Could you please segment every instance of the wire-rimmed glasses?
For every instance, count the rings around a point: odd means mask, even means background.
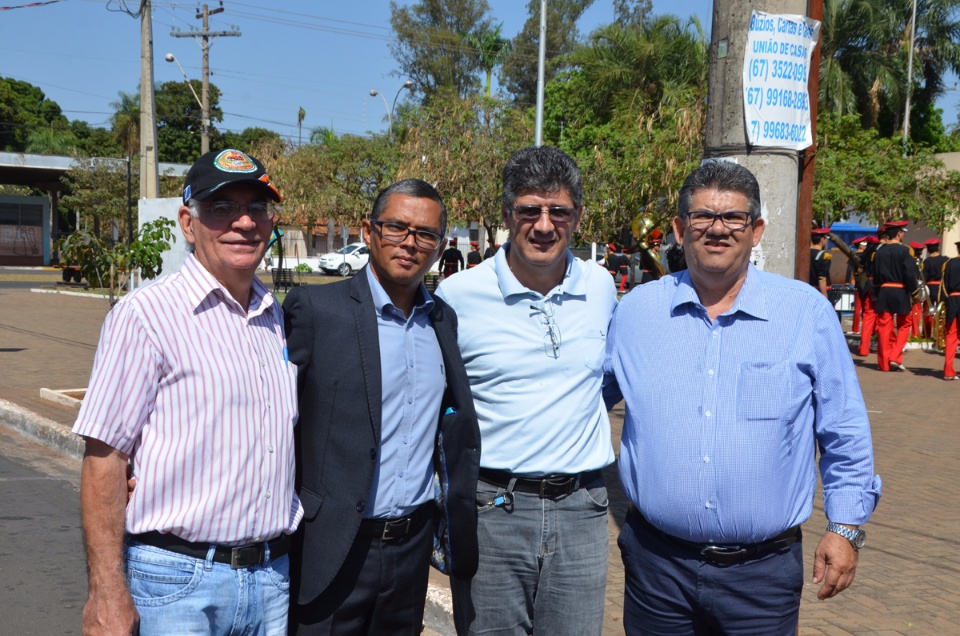
[[[559,349],[561,345],[561,335],[559,327],[555,320],[554,308],[553,304],[548,301],[540,301],[530,305],[530,309],[534,310],[542,326],[546,328],[546,332],[544,336],[544,351],[547,356],[556,359],[559,355]]]

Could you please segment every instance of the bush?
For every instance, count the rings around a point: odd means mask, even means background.
[[[312,273],[313,271],[311,267],[306,263],[299,263],[294,269],[295,272],[306,273]]]

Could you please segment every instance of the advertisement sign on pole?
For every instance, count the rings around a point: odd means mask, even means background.
[[[820,22],[798,15],[778,15],[753,10],[748,31],[743,70],[743,96],[746,128],[750,145],[801,150],[812,144],[808,81],[812,52],[819,36]]]

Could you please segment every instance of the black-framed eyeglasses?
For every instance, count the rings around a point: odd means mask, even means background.
[[[415,229],[410,228],[400,223],[375,220],[371,224],[383,240],[398,244],[404,242],[409,235],[413,235],[415,243],[420,249],[431,250],[437,248],[443,239],[442,235],[431,231]]]
[[[539,221],[543,213],[547,213],[550,219],[553,223],[566,224],[573,222],[576,217],[576,209],[571,207],[553,207],[533,205],[520,205],[512,207],[512,212],[516,219],[521,222],[534,222]]]
[[[724,227],[734,231],[744,229],[753,222],[753,217],[749,212],[741,211],[728,211],[720,213],[715,213],[706,210],[690,211],[685,216],[686,221],[693,229],[700,230],[706,230],[713,226],[716,220],[719,219]]]
[[[224,201],[215,201],[204,206],[204,209],[211,218],[218,222],[227,223],[232,223],[240,217],[241,210],[245,210],[246,214],[255,222],[274,221],[277,217],[279,212],[275,205],[268,202],[253,202],[245,205],[232,201],[222,200]]]
[[[559,355],[559,349],[561,345],[561,336],[559,326],[555,320],[554,307],[548,300],[530,305],[530,309],[536,311],[541,324],[547,330],[544,336],[544,351],[547,356],[556,359]]]

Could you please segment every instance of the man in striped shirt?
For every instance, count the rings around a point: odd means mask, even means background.
[[[89,595],[83,613],[83,634],[130,634],[138,628],[141,635],[218,633],[285,634],[289,586],[287,538],[302,518],[302,508],[294,490],[293,432],[297,417],[295,366],[288,362],[280,306],[254,274],[267,248],[276,215],[272,203],[282,200],[259,161],[234,149],[202,155],[187,174],[178,223],[192,252],[181,270],[127,296],[111,311],[104,324],[87,395],[73,431],[87,439],[81,486],[81,508],[88,561]],[[137,482],[127,502],[127,464]]]

